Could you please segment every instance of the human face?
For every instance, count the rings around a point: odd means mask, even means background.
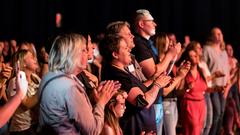
[[[199,62],[199,57],[197,53],[193,50],[192,50],[188,52],[189,54],[190,61],[192,65],[197,65]]]
[[[164,45],[166,45],[164,49],[164,52],[167,52],[169,47],[170,43],[168,36],[166,36],[165,41],[166,39],[166,44]]]
[[[213,42],[218,43],[224,42],[223,41],[223,35],[220,29],[218,28],[214,28],[213,31]]]
[[[85,42],[82,44],[84,45],[80,45],[80,42],[79,44],[80,49],[81,48],[80,54],[82,68],[85,69],[87,68],[87,62],[89,57],[88,56],[88,51],[86,46],[86,42]],[[81,47],[80,46],[83,46]]]
[[[36,70],[38,67],[37,59],[33,56],[31,52],[26,52],[28,53],[24,56],[23,60],[24,64],[23,63],[24,67],[24,70],[28,70],[33,72],[36,71]]]
[[[0,40],[0,53],[2,53],[4,46],[4,42],[1,42]]]
[[[122,94],[119,94],[116,98],[117,102],[115,106],[113,108],[114,111],[117,118],[118,118],[122,117],[124,113],[126,108],[125,103],[125,99]]]
[[[156,35],[155,34],[156,32],[156,28],[157,24],[153,21],[155,20],[150,19],[147,17],[143,17],[143,21],[142,19],[143,23],[143,27],[142,28],[145,33],[150,36]]]
[[[176,44],[177,43],[176,36],[174,34],[170,34],[168,37],[170,41],[170,45],[172,45],[172,46]]]
[[[117,58],[117,60],[125,66],[129,64],[131,61],[130,49],[129,49],[125,40],[123,38],[120,42],[119,46],[119,50],[117,54],[116,52]]]
[[[123,37],[125,41],[126,41],[129,48],[130,49],[134,48],[135,46],[133,39],[134,37],[131,32],[129,28],[125,25],[126,26],[123,26],[119,33],[119,35]]]
[[[89,60],[93,59],[93,52],[95,51],[93,51],[95,48],[91,41],[91,38],[89,34],[88,37],[87,48],[88,54],[88,58]]]
[[[199,56],[202,56],[202,48],[200,44],[199,43],[195,46],[195,50]]]
[[[227,44],[226,47],[226,51],[229,57],[232,57],[233,55],[233,49],[231,45],[229,44]]]

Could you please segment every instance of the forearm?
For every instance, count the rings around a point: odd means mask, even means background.
[[[28,109],[32,108],[33,107],[37,104],[38,100],[38,97],[36,93],[35,95],[31,97],[27,97],[27,96],[23,99],[22,104],[22,105]]]
[[[156,65],[158,69],[158,72],[163,72],[167,70],[167,68],[173,57],[171,55],[167,54],[164,58],[162,62]]]
[[[21,96],[18,94],[17,94],[8,101],[10,102],[8,102],[3,106],[0,108],[1,115],[0,120],[0,127],[2,127],[11,117],[20,104],[21,102]]]
[[[148,80],[144,82],[144,84],[147,88],[148,87],[153,83],[153,79],[148,79]]]
[[[167,96],[172,90],[174,90],[177,85],[180,84],[180,83],[182,79],[182,77],[178,76],[176,77],[174,77],[172,82],[171,82],[169,86],[165,87],[163,90],[163,96]]]
[[[160,89],[161,89],[160,86],[159,86],[154,83],[152,87],[148,92],[144,93],[145,100],[148,102],[148,105],[145,107],[148,108],[154,103],[156,99]]]

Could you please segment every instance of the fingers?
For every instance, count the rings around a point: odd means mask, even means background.
[[[169,82],[170,84],[171,78],[172,77],[162,74],[157,78],[156,82],[157,80],[157,84],[158,83],[163,87],[165,87]]]
[[[1,73],[3,77],[7,78],[8,80],[10,78],[12,71],[12,67],[8,66],[4,64],[3,63],[3,68]]]
[[[100,92],[98,94],[100,98],[99,97],[99,102],[100,102],[105,105],[117,91],[118,90],[120,86],[119,83],[117,83],[112,80],[107,80],[109,81],[106,81],[104,85],[99,85],[102,86],[101,90],[99,90]],[[116,86],[114,85],[117,84]]]

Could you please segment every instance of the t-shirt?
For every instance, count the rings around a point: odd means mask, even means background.
[[[150,44],[149,46],[150,41],[144,38],[137,34],[136,33],[134,40],[135,46],[132,51],[136,58],[138,62],[141,62],[147,59],[152,58],[153,58],[153,59],[155,63],[155,64],[159,63],[159,61],[158,57],[155,56],[153,50],[152,51]]]
[[[221,86],[225,86],[229,78],[230,68],[228,62],[228,58],[227,54],[225,50],[218,53],[216,51],[213,47],[209,45],[205,45],[203,49],[203,59],[206,63],[207,64],[210,71],[212,73],[216,71],[220,71],[224,73],[226,75],[223,77],[217,78],[212,81],[212,85],[214,86],[216,85]]]
[[[138,135],[143,131],[149,132],[150,131],[156,131],[155,116],[155,112],[153,106],[150,106],[150,108],[140,108],[126,101],[126,110],[122,118],[120,118],[120,125],[125,135]],[[142,91],[143,93],[147,92],[147,88],[133,75],[129,72],[125,72],[117,68],[110,65],[108,65],[107,71],[105,77],[106,80],[118,80],[121,84],[121,89],[126,91],[128,94],[132,87],[139,87]]]

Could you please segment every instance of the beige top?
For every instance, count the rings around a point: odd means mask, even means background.
[[[31,126],[32,121],[32,117],[31,115],[32,111],[29,109],[24,108],[21,104],[17,109],[12,117],[12,119],[10,125],[10,132],[21,131],[23,131],[29,129]],[[32,80],[28,85],[27,94],[26,94],[29,98],[35,95],[37,92],[39,85],[39,84],[41,80],[37,75],[33,74],[32,74],[31,78]],[[15,83],[16,79],[15,77],[10,80],[9,85],[7,91],[9,96],[11,97],[15,95],[16,93],[16,88]]]

